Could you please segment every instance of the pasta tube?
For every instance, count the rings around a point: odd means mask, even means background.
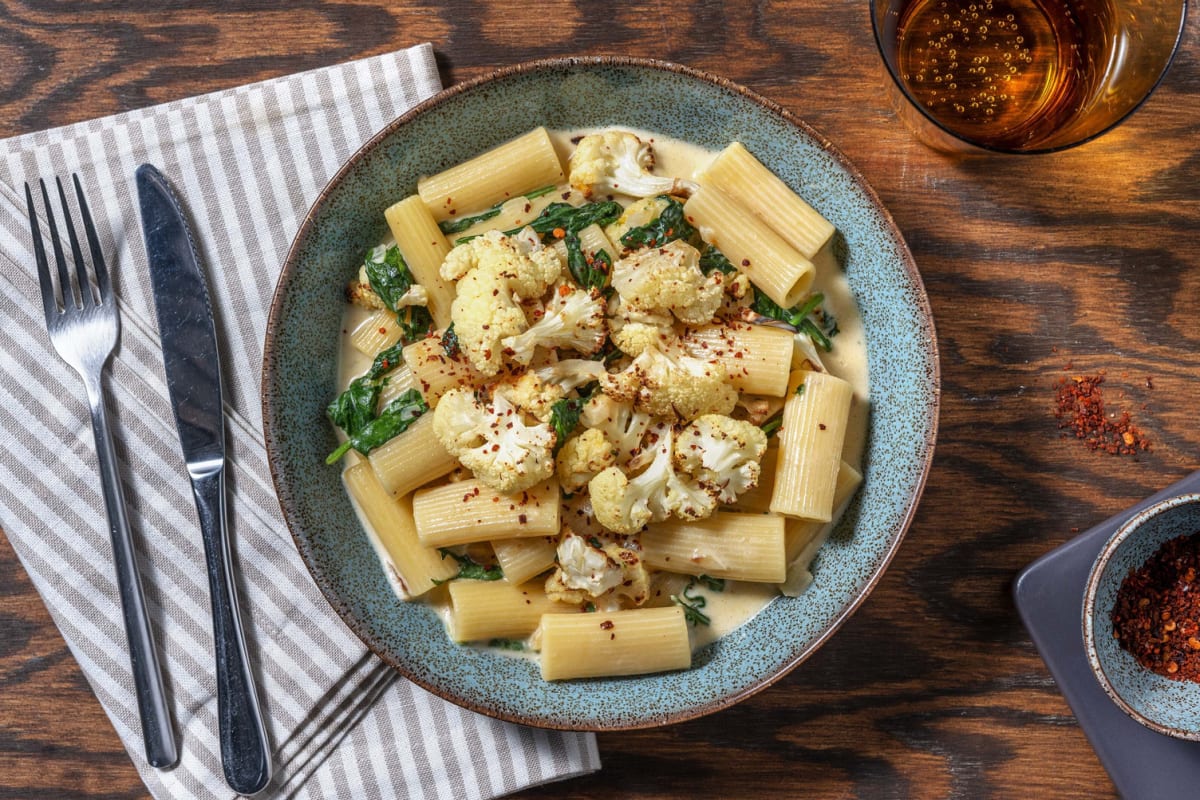
[[[697,178],[701,184],[716,187],[744,206],[784,239],[803,256],[811,260],[833,235],[835,227],[801,198],[739,142],[734,142],[725,148]]]
[[[552,537],[536,537],[495,540],[491,542],[494,553],[506,579],[515,584],[524,582],[550,569],[555,563],[557,540]]]
[[[799,370],[792,373],[779,436],[780,446],[770,509],[774,513],[826,522],[832,518],[837,475],[840,467],[853,390],[849,383],[828,373]]]
[[[560,502],[557,482],[551,480],[515,495],[498,494],[473,479],[417,491],[413,498],[413,510],[419,540],[428,547],[442,547],[499,539],[557,534],[560,529]]]
[[[454,580],[448,586],[451,605],[450,630],[452,639],[457,642],[475,641],[494,638],[526,638],[538,628],[543,614],[568,613],[579,613],[577,607],[553,601],[545,593],[542,586],[536,583],[517,585],[507,579],[496,581]]]
[[[641,674],[690,668],[691,662],[690,644],[683,610],[677,606],[666,608],[646,608],[609,612],[543,615],[540,627],[541,673],[544,680],[559,680],[576,678]]]
[[[794,346],[794,336],[791,331],[769,326],[733,322],[723,325],[710,325],[687,331],[682,340],[685,347],[693,356],[717,361],[725,365],[732,384],[739,392],[778,397],[785,395]]]
[[[458,461],[447,452],[433,431],[433,414],[427,412],[411,424],[407,430],[369,453],[367,457],[381,485],[393,496],[405,495],[422,485],[450,473],[458,465]]]
[[[546,129],[541,127],[442,172],[418,181],[418,194],[437,221],[484,210],[500,201],[550,185],[564,184],[566,180],[558,155]]]
[[[436,581],[444,581],[458,573],[457,565],[452,561],[444,560],[438,552],[421,544],[417,538],[411,502],[407,497],[395,498],[381,485],[367,462],[359,462],[343,472],[344,486],[386,554],[386,563],[406,596],[415,598],[436,586]]]
[[[413,195],[386,209],[385,217],[403,258],[414,278],[426,291],[428,298],[427,307],[437,327],[443,329],[451,324],[451,305],[455,296],[454,284],[443,279],[440,274],[440,267],[451,247],[428,209],[418,196]]]
[[[805,297],[813,281],[815,270],[812,261],[802,255],[763,222],[723,192],[711,186],[701,186],[684,204],[685,216],[700,232],[703,239],[717,248],[762,291],[783,308],[792,308]]]
[[[787,573],[784,546],[785,519],[777,515],[718,511],[706,519],[695,521],[670,520],[649,525],[641,536],[644,563],[651,568],[692,575],[702,575],[746,581],[780,583]]]

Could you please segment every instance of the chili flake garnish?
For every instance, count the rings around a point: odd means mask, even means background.
[[[1101,386],[1106,378],[1102,373],[1094,376],[1076,376],[1060,379],[1056,387],[1056,399],[1055,414],[1060,429],[1068,429],[1092,450],[1101,450],[1111,454],[1130,455],[1150,449],[1150,443],[1133,423],[1128,411],[1110,415],[1106,413]]]
[[[1118,591],[1112,617],[1114,636],[1119,644],[1147,668],[1170,679],[1200,682],[1200,584],[1197,579],[1200,568],[1200,532],[1178,537],[1167,542],[1141,567],[1130,571]]]

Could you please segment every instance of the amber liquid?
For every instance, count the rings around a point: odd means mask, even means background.
[[[1110,15],[1090,7],[1084,11],[1068,0],[916,0],[904,6],[899,15],[897,65],[901,79],[917,102],[946,129],[978,145],[1009,150],[1035,150],[1050,147],[1092,106],[1103,77],[1094,65],[1105,65],[1112,36],[1105,35]]]

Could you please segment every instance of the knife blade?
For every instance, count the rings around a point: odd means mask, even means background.
[[[226,511],[223,394],[215,325],[206,282],[197,249],[179,201],[164,176],[151,164],[142,164],[135,173],[152,289],[160,331],[168,389],[182,450],[197,507],[209,578],[218,692],[219,738],[223,770],[229,787],[242,794],[252,794],[264,788],[271,779],[271,762],[267,737],[245,643],[233,573]]]

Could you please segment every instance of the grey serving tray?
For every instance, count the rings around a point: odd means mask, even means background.
[[[1033,562],[1017,576],[1013,591],[1017,609],[1035,645],[1120,794],[1127,798],[1196,797],[1200,786],[1200,743],[1174,739],[1154,732],[1129,717],[1109,699],[1091,671],[1084,649],[1082,622],[1084,589],[1093,563],[1103,545],[1123,522],[1146,506],[1172,496],[1200,490],[1200,471],[1096,526]]]

